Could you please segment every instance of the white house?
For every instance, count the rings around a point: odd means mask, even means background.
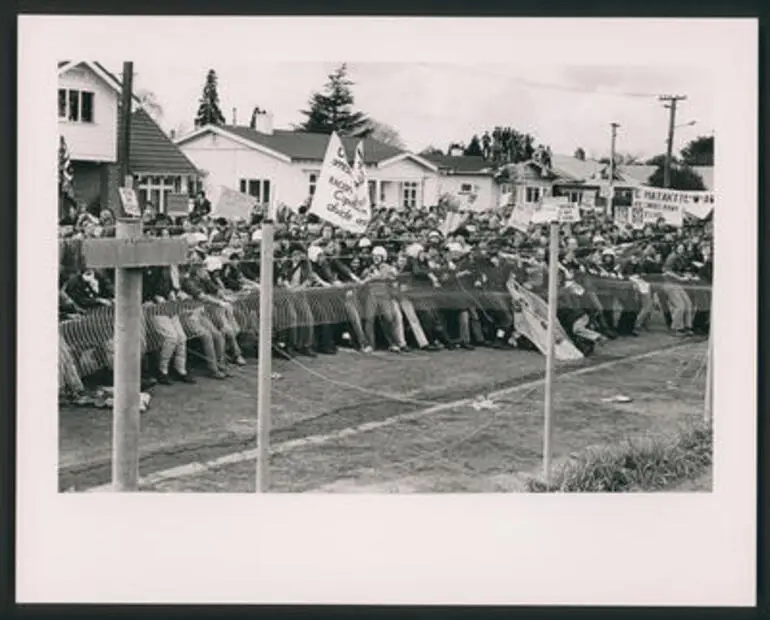
[[[426,158],[437,166],[439,171],[438,182],[438,195],[450,194],[458,198],[461,206],[470,210],[481,211],[493,209],[498,206],[501,188],[494,178],[494,171],[483,157],[479,156],[447,155],[426,155]]]
[[[68,147],[73,171],[73,186],[76,200],[83,202],[94,212],[107,208],[116,209],[118,205],[118,135],[122,85],[119,79],[98,62],[86,61],[64,61],[58,63],[58,128]],[[134,97],[131,122],[129,171],[133,176],[141,204],[150,201],[162,211],[169,193],[186,193],[190,185],[196,183],[198,172],[195,167],[170,140]]]
[[[283,204],[295,208],[308,201],[314,192],[329,139],[328,135],[286,130],[273,130],[271,114],[258,114],[256,128],[233,125],[218,126],[207,125],[177,139],[176,144],[205,176],[205,185],[209,187],[225,186],[253,196],[261,203]],[[420,156],[385,144],[367,137],[364,141],[364,156],[373,204],[401,208],[436,204],[439,193],[439,176],[436,164]],[[351,161],[357,139],[343,138],[342,142]]]

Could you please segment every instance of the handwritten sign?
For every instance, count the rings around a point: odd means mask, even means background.
[[[347,231],[357,234],[364,233],[371,219],[371,213],[361,144],[356,150],[356,156],[360,161],[352,166],[348,163],[345,151],[339,136],[334,132],[330,137],[317,186],[308,213],[314,214],[321,219]]]
[[[107,268],[138,268],[158,265],[183,264],[187,259],[187,241],[183,238],[172,238],[164,239],[148,237],[137,238],[111,238],[89,239],[85,240],[83,246],[84,257],[87,266],[94,269]]]
[[[212,214],[218,217],[223,217],[230,220],[241,219],[249,219],[252,209],[256,206],[257,202],[256,198],[223,186],[219,190],[219,197],[214,208],[212,210]]]
[[[118,189],[122,207],[125,213],[130,216],[137,217],[141,217],[141,211],[135,190],[131,188],[122,187]]]
[[[188,214],[190,205],[190,199],[188,195],[184,194],[169,194],[166,198],[165,204],[166,214],[173,216],[184,216]]]
[[[580,221],[580,215],[579,210],[576,204],[569,201],[568,197],[562,196],[558,197],[546,197],[535,207],[532,215],[531,222],[535,224],[547,223],[557,221],[563,223],[572,223]]]
[[[520,202],[515,205],[507,222],[507,226],[524,233],[527,233],[532,217],[534,209],[534,204]]]
[[[581,206],[585,209],[590,210],[594,210],[596,207],[596,192],[592,191],[584,190],[581,195]]]

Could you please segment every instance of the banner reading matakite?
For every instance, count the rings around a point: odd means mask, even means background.
[[[361,184],[361,177],[348,162],[345,150],[339,137],[336,132],[331,134],[316,189],[308,212],[333,225],[355,234],[361,234],[365,232],[371,218],[371,210],[368,198],[360,199],[357,189]],[[366,181],[364,177],[362,186],[366,189]]]
[[[685,211],[702,219],[714,208],[715,197],[713,192],[703,191],[683,191],[646,187],[637,187],[634,191],[634,207],[643,208],[645,223],[653,223],[662,217],[666,223],[680,228],[683,223],[683,215]]]

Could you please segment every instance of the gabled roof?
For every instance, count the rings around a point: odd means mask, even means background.
[[[131,125],[129,166],[132,173],[137,174],[146,173],[196,175],[200,173],[191,162],[161,129],[145,110],[139,109],[132,114]]]
[[[450,174],[492,175],[492,170],[490,164],[481,156],[455,156],[432,154],[422,156],[427,160],[434,164],[443,172]]]
[[[207,125],[177,139],[176,144],[181,145],[207,132],[212,132],[222,135],[228,135],[240,142],[273,154],[281,158],[287,158],[291,161],[323,161],[329,139],[329,134],[314,133],[277,129],[271,134],[263,133],[247,126],[233,125],[225,125],[221,126]],[[435,167],[430,163],[410,153],[371,138],[364,138],[364,159],[366,164],[379,165],[401,157],[412,157],[430,167]],[[342,137],[342,142],[349,160],[353,159],[358,138]]]
[[[600,163],[594,160],[583,160],[569,156],[557,154],[553,154],[551,158],[552,162],[552,168],[556,174],[566,180],[585,183],[599,180],[602,167]]]
[[[78,66],[84,64],[94,73],[98,76],[106,83],[120,96],[122,93],[122,84],[121,80],[97,61],[58,61],[58,75],[61,75]],[[134,93],[132,96],[136,106],[140,104],[139,99]]]

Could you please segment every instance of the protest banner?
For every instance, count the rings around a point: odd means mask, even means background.
[[[248,220],[252,210],[257,204],[256,198],[242,193],[224,186],[220,186],[218,190],[218,198],[212,211],[212,215],[216,217],[222,217],[230,220],[241,219]]]
[[[186,194],[170,194],[166,197],[165,206],[166,214],[172,216],[185,216],[189,213],[190,207],[190,197]]]
[[[566,203],[558,205],[558,219],[559,223],[565,223],[572,224],[580,221],[580,212],[576,203],[566,202]]]
[[[514,301],[521,307],[521,311],[514,314],[516,331],[530,340],[542,354],[547,355],[547,343],[548,307],[546,302],[511,278],[506,285]],[[558,321],[554,325],[554,353],[557,360],[564,361],[571,361],[583,359],[583,355],[572,342]]]
[[[713,209],[715,204],[715,196],[713,192],[703,191],[685,191],[645,187],[636,187],[634,191],[634,206],[643,210],[645,224],[654,222],[661,218],[668,224],[678,227],[682,227],[685,211],[703,220]]]
[[[371,196],[369,190],[369,185],[365,166],[363,141],[359,141],[356,147],[353,169],[355,186],[355,197],[359,208],[371,214]]]
[[[615,206],[613,218],[614,224],[621,227],[624,227],[631,222],[631,208],[628,206]]]
[[[457,230],[467,219],[467,214],[461,213],[458,211],[448,211],[444,220],[438,229],[445,238]]]
[[[532,214],[531,223],[536,224],[543,224],[558,221],[559,213],[561,206],[568,203],[567,197],[546,197],[534,206]]]
[[[596,190],[584,190],[581,195],[581,207],[587,210],[591,211],[595,210],[596,206]]]
[[[522,232],[527,233],[531,221],[534,208],[534,204],[519,202],[514,207],[506,224],[506,226]]]
[[[330,137],[315,192],[308,212],[331,224],[354,234],[361,234],[365,232],[371,218],[371,209],[368,198],[363,199],[357,188],[362,185],[366,189],[365,173],[360,170],[357,174],[352,166],[348,163],[346,153],[338,135],[334,131]],[[363,157],[361,157],[361,167],[363,170]]]

